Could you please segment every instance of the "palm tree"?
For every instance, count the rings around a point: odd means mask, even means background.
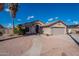
[[[13,34],[14,32],[14,27],[15,29],[14,22],[14,18],[16,17],[16,13],[18,9],[18,4],[16,3],[9,3],[8,5],[12,18],[13,30]],[[0,3],[0,11],[2,11],[4,7],[4,3]]]
[[[18,9],[18,4],[16,3],[10,3],[9,5],[9,9],[12,16],[12,21],[13,27],[12,25],[13,31],[14,34],[15,25],[14,24],[14,18],[16,17],[16,13]]]
[[[0,3],[0,11],[2,11],[4,6],[4,4],[2,3]]]

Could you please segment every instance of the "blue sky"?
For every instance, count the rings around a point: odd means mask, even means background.
[[[68,3],[70,4],[66,3],[47,3],[49,4],[42,3],[44,4],[39,3],[35,4],[37,3],[33,4],[35,3],[19,3],[19,6],[17,14],[15,20],[15,25],[22,23],[29,22],[36,20],[40,20],[46,23],[47,25],[47,23],[51,23],[58,20],[62,20],[64,22],[68,25],[77,24],[79,24],[79,4],[77,3]],[[0,12],[0,24],[1,24],[6,27],[11,27],[12,25],[12,19],[8,9],[7,4],[5,4],[5,6],[4,10]]]

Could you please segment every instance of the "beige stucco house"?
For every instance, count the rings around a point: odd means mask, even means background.
[[[45,25],[42,21],[37,20],[35,21],[34,21],[22,24],[18,24],[22,26],[22,28],[26,29],[26,34],[35,34],[36,32],[35,27],[36,29],[36,25],[38,25],[40,27],[39,32],[41,33],[42,32],[42,28],[41,27]]]
[[[68,29],[66,24],[62,21],[57,21],[53,23],[49,24],[47,24],[47,25],[42,22],[42,21],[37,20],[32,22],[21,24],[23,28],[27,28],[29,30],[25,32],[28,34],[36,33],[35,28],[36,25],[39,25],[40,27],[39,33],[40,32],[44,32],[42,34],[57,35],[66,34],[68,33]]]
[[[78,33],[79,35],[79,25],[69,25],[68,28],[68,32],[73,34],[77,34]]]
[[[5,34],[13,34],[13,32],[12,28],[6,28],[5,30]]]

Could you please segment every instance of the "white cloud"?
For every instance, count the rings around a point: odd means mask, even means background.
[[[5,12],[7,12],[11,11],[7,8],[3,10],[7,11]]]
[[[10,22],[7,27],[10,27],[8,28],[12,27],[12,25]]]
[[[35,17],[33,16],[29,16],[28,15],[27,20],[29,20],[33,18]]]
[[[79,22],[77,21],[73,21],[74,24],[79,24]]]
[[[60,17],[57,17],[53,18],[49,18],[48,21],[51,21],[59,18]]]
[[[54,18],[50,18],[49,20],[48,18],[48,21],[52,21],[53,19]]]
[[[17,21],[21,21],[21,19],[17,19]]]
[[[55,19],[58,19],[60,17],[55,17]]]

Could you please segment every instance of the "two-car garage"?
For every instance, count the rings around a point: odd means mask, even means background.
[[[66,23],[65,25],[62,21],[58,21],[54,23],[48,25],[43,28],[44,30],[43,29],[44,33],[44,34],[48,34],[57,35],[62,35],[67,33],[67,28]]]
[[[65,34],[65,28],[64,27],[62,28],[51,28],[51,33],[54,35],[60,35]]]

